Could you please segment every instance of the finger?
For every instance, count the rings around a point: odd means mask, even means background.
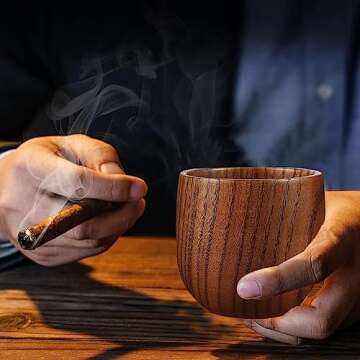
[[[244,321],[248,327],[252,329],[259,334],[267,338],[280,342],[292,345],[299,345],[302,341],[302,339],[298,337],[286,334],[263,327],[253,320],[244,320]]]
[[[60,139],[63,137],[50,137],[46,142],[38,140],[31,141],[26,147],[25,156],[21,157],[21,161],[18,161],[17,168],[18,177],[23,178],[25,173],[31,176],[26,178],[30,184],[34,184],[39,189],[36,191],[43,191],[52,192],[67,198],[76,197],[89,197],[102,199],[112,201],[119,201],[138,200],[146,194],[147,190],[147,186],[143,180],[132,176],[127,176],[123,174],[107,174],[108,171],[102,173],[86,167],[77,165],[61,156],[58,155],[61,150]]]
[[[120,209],[103,214],[93,219],[89,220],[65,233],[65,236],[70,239],[78,240],[87,239],[99,239],[118,234],[118,235],[122,234],[132,227],[138,218],[143,214],[145,206],[145,202],[143,199],[136,202],[125,203]]]
[[[35,262],[41,265],[46,266],[56,266],[65,264],[80,260],[88,257],[95,256],[101,253],[106,251],[115,243],[118,238],[119,237],[115,236],[104,239],[100,239],[102,240],[98,244],[102,244],[96,247],[86,248],[71,248],[71,250],[67,247],[57,246],[59,247],[46,247],[46,246],[39,248],[34,251],[24,251],[23,253],[29,258]]]
[[[62,151],[66,158],[75,163],[80,164],[97,171],[101,171],[105,173],[120,174],[124,174],[124,172],[116,149],[111,145],[100,140],[92,138],[88,136],[80,134],[73,135],[59,138]]]
[[[81,197],[84,197],[123,202],[134,200],[138,200],[145,196],[147,189],[145,182],[139,178],[122,174],[109,174],[103,173],[81,166],[75,164],[63,158],[56,155],[52,152],[41,149],[37,157],[38,159],[33,162],[33,166],[38,168],[38,173],[42,171],[43,180],[39,187],[39,191],[43,191],[52,192],[65,197],[70,198],[81,192]]]
[[[258,298],[277,295],[290,290],[301,288],[307,285],[320,282],[342,265],[349,259],[352,250],[348,243],[348,239],[338,233],[334,233],[329,226],[324,226],[312,243],[305,251],[277,266],[272,267],[259,270],[245,276],[238,282],[237,291],[239,296],[245,299]]]
[[[282,316],[270,319],[256,320],[257,324],[265,328],[297,337],[313,339],[324,339],[331,335],[342,323],[347,317],[354,304],[357,300],[357,289],[354,285],[354,278],[349,271],[340,271],[330,276],[325,282],[324,285],[309,306],[302,305],[294,308]]]

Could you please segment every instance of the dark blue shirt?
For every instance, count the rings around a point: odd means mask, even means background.
[[[234,119],[237,129],[235,136],[236,143],[245,150],[246,157],[254,165],[280,165],[306,167],[320,169],[325,173],[327,186],[331,189],[360,189],[360,98],[359,41],[359,1],[276,1],[273,7],[265,6],[261,0],[247,0],[245,8],[244,34],[241,38],[241,51],[237,76]]]
[[[150,233],[174,233],[176,186],[179,171],[189,167],[238,166],[253,165],[306,167],[323,170],[329,189],[360,189],[359,144],[360,132],[359,107],[360,83],[358,47],[360,43],[358,35],[360,0],[276,0],[270,1],[242,0],[243,10],[230,8],[230,3],[218,1],[196,2],[184,12],[179,8],[155,17],[145,11],[118,3],[110,13],[106,7],[82,7],[69,18],[67,9],[30,5],[25,9],[13,11],[11,16],[2,16],[0,38],[7,46],[0,53],[0,79],[6,86],[0,89],[0,134],[23,127],[26,137],[83,132],[111,143],[116,147],[127,172],[145,179],[149,186],[146,213],[137,224],[139,231]],[[229,116],[229,108],[233,109],[233,117]],[[235,77],[235,97],[232,90]],[[229,140],[230,134],[236,146]]]

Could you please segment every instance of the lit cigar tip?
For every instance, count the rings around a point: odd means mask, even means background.
[[[30,230],[28,228],[27,230],[19,232],[18,237],[18,241],[21,247],[25,250],[31,250],[33,249],[35,244],[35,240]]]

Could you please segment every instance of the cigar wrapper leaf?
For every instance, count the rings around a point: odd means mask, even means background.
[[[119,208],[122,203],[117,203],[94,199],[83,199],[75,202],[68,202],[61,211],[54,215],[47,218],[40,222],[25,229],[18,234],[18,242],[23,249],[28,250],[33,250],[63,234],[69,230],[92,218],[93,218],[105,212]]]

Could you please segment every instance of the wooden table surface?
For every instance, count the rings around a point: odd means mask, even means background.
[[[292,347],[266,340],[245,327],[240,320],[220,317],[210,314],[197,305],[189,293],[185,290],[177,271],[175,240],[170,238],[121,238],[108,253],[75,264],[54,268],[46,268],[28,263],[0,274],[0,359],[188,359],[305,359],[323,359],[360,358],[360,326],[338,333],[327,341],[309,342],[297,347]]]

